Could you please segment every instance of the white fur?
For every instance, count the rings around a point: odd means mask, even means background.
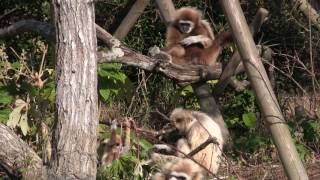
[[[179,172],[173,171],[169,174],[176,177],[170,177],[170,179],[168,180],[177,180],[176,176],[177,177],[183,177],[187,180],[190,180],[190,176],[189,176],[185,173],[183,172]]]
[[[192,44],[201,43],[202,45],[206,44],[204,43],[210,41],[210,40],[207,36],[201,35],[197,35],[195,36],[191,36],[187,37],[180,41],[180,45],[181,44],[185,46],[188,46]]]
[[[186,23],[190,25],[190,27],[188,31],[185,33],[190,33],[194,28],[195,24],[191,21],[187,20],[179,20],[179,23]]]

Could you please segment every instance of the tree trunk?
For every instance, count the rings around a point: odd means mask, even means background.
[[[96,148],[98,117],[97,94],[97,58],[96,53],[97,47],[95,25],[94,3],[92,1],[78,0],[71,1],[65,0],[53,0],[56,35],[56,82],[57,86],[56,91],[57,95],[56,100],[57,121],[53,141],[53,155],[48,174],[49,179],[96,179],[96,166],[97,162],[96,155]]]

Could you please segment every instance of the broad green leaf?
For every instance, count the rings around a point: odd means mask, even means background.
[[[246,127],[250,128],[254,128],[256,124],[256,118],[254,113],[252,112],[248,112],[250,113],[246,113],[242,115],[242,117],[243,121],[246,126]]]
[[[29,129],[29,126],[27,120],[28,104],[24,101],[20,99],[17,99],[15,103],[15,107],[16,106],[11,113],[10,112],[8,123],[7,121],[7,126],[12,127],[10,128],[20,127],[21,131],[22,131],[23,135],[26,135]]]
[[[102,97],[104,101],[107,101],[110,95],[110,90],[108,89],[100,89],[99,92]]]
[[[181,92],[180,95],[182,96],[186,96],[191,93],[193,93],[193,89],[191,85],[187,85],[189,86],[184,87]]]

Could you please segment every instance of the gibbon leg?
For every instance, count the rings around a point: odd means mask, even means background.
[[[177,152],[177,156],[179,157],[183,157],[189,153],[191,152],[190,146],[189,145],[187,140],[188,139],[182,138],[178,140],[177,145],[177,149],[181,152]]]

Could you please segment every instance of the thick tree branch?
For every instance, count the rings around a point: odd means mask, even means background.
[[[300,10],[307,18],[307,19],[311,21],[313,25],[315,25],[318,30],[320,30],[320,17],[316,10],[309,4],[307,0],[293,0],[293,2],[297,3]]]
[[[5,28],[0,29],[0,38],[2,37],[11,36],[25,32],[34,32],[38,33],[45,38],[50,41],[54,41],[55,38],[54,33],[54,28],[51,24],[34,20],[30,19],[32,20],[22,20],[15,23]]]
[[[153,58],[143,55],[132,50],[124,46],[120,46],[120,42],[110,34],[102,28],[96,24],[97,37],[105,43],[111,50],[107,51],[101,50],[98,53],[98,58],[99,63],[110,62],[117,62],[136,67],[149,71],[154,71],[162,73],[167,77],[174,80],[179,84],[183,86],[187,84],[208,80],[214,79],[218,79],[221,73],[221,66],[217,65],[217,66],[213,68],[212,67],[197,65],[199,66],[183,66],[170,63],[166,60],[158,58]],[[43,36],[49,40],[53,41],[55,36],[53,26],[47,23],[33,20],[25,20],[12,24],[11,26],[1,29],[0,30],[0,37],[11,36],[21,33],[26,32],[36,32]]]
[[[44,177],[44,167],[41,158],[22,140],[8,127],[0,123],[0,162],[3,167],[13,176],[18,177],[22,176],[23,179],[40,179]]]

